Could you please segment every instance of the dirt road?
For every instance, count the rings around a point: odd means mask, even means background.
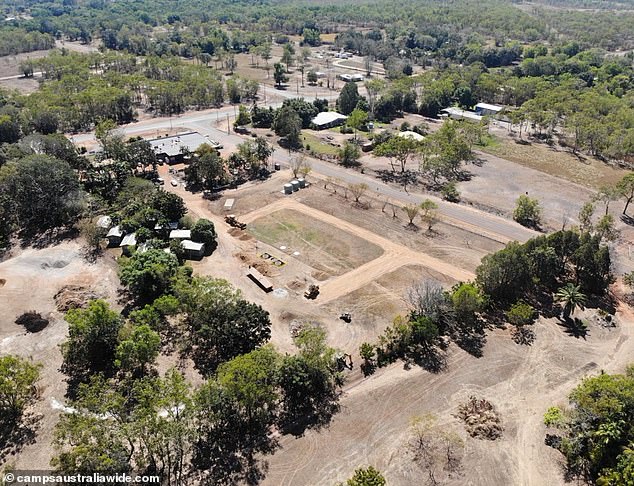
[[[381,276],[405,265],[412,264],[418,264],[426,267],[448,276],[457,281],[465,281],[475,278],[472,273],[435,258],[410,249],[386,239],[372,232],[314,208],[305,205],[294,199],[289,198],[279,200],[240,217],[245,223],[251,223],[259,218],[283,209],[290,209],[298,211],[362,238],[382,248],[384,252],[382,256],[338,277],[329,280],[320,286],[319,303],[327,303],[375,281]]]

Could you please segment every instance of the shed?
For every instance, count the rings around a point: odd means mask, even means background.
[[[495,115],[502,111],[504,108],[501,106],[485,103],[479,103],[475,105],[475,114],[483,116],[490,116]]]
[[[169,238],[172,239],[186,240],[191,239],[191,230],[181,229],[177,229],[170,231]]]
[[[482,116],[470,111],[464,110],[454,107],[449,107],[441,110],[445,117],[449,117],[453,119],[460,120],[481,121],[483,117]]]
[[[232,199],[227,199],[224,204],[224,209],[226,210],[230,210],[233,208],[235,201],[235,199],[231,198]]]
[[[183,150],[190,152],[195,152],[202,144],[207,144],[216,149],[223,148],[220,144],[197,132],[185,132],[174,136],[152,139],[148,140],[157,156],[159,160],[167,162],[168,164],[180,162],[184,160]]]
[[[108,239],[108,247],[115,247],[119,246],[122,240],[123,232],[118,225],[111,228],[110,229],[105,237]]]
[[[341,114],[336,112],[329,111],[327,112],[321,112],[315,117],[310,122],[318,129],[324,129],[333,127],[341,125],[347,120],[347,116]]]
[[[196,242],[186,239],[181,242],[182,246],[185,251],[186,255],[188,259],[200,259],[204,256],[205,248],[205,244],[203,243]]]
[[[126,235],[125,236],[121,241],[120,246],[124,255],[130,255],[130,247],[135,246],[136,246],[137,242],[136,239],[136,235],[135,233],[131,233]]]
[[[266,292],[269,292],[273,290],[273,286],[269,280],[261,274],[258,270],[253,267],[249,267],[249,272],[248,270],[247,276],[252,280],[262,289]]]

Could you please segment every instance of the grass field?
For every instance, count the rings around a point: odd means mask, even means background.
[[[333,156],[337,155],[338,148],[322,141],[317,137],[309,133],[302,133],[302,139],[304,147],[308,145],[310,146],[310,150],[316,154],[326,155]]]
[[[277,248],[285,246],[288,252],[300,252],[295,257],[313,268],[330,276],[340,275],[374,259],[380,256],[383,252],[381,248],[363,239],[333,227],[326,223],[292,210],[280,210],[269,215],[258,219],[249,225],[249,231],[259,240]]]

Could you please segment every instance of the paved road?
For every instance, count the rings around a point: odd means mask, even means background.
[[[510,220],[467,206],[450,203],[430,195],[414,192],[406,192],[402,189],[382,182],[372,176],[328,162],[310,158],[313,173],[326,177],[332,177],[346,184],[366,183],[375,194],[405,204],[416,204],[427,198],[434,200],[438,205],[443,220],[472,232],[478,233],[503,243],[516,240],[524,241],[538,234]],[[167,118],[156,118],[126,125],[120,128],[125,134],[130,136],[139,133],[164,130],[170,128],[193,129],[227,146],[236,145],[248,139],[211,126],[215,121],[234,114],[234,107],[224,107],[216,110],[188,113],[177,117]],[[275,161],[287,167],[291,159],[288,151],[278,148],[273,157]],[[94,133],[85,133],[72,136],[74,143],[84,143],[94,141]],[[276,91],[276,93],[286,98],[296,97],[292,91]],[[306,97],[310,102],[314,97]],[[280,102],[271,106],[280,106]]]

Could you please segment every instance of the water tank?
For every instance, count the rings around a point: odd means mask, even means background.
[[[293,188],[292,184],[288,183],[286,184],[284,184],[284,194],[292,194],[293,190]]]
[[[297,192],[300,188],[300,184],[298,180],[292,180],[291,183],[293,192]]]
[[[274,166],[275,171],[279,171],[281,168],[280,163],[275,163]]]
[[[306,184],[305,179],[301,178],[298,179],[300,189],[301,188],[305,188],[306,186]]]

